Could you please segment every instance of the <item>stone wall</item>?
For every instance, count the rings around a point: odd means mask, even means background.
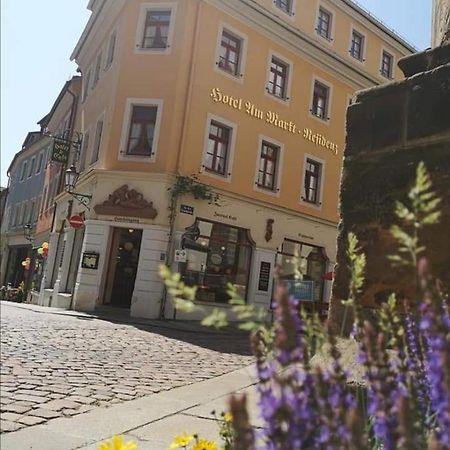
[[[450,0],[433,0],[432,25],[433,34],[432,39],[432,47],[438,46],[445,42],[450,42]]]
[[[401,270],[390,267],[386,255],[394,253],[397,248],[389,233],[389,228],[395,219],[393,213],[396,200],[405,200],[419,162],[423,160],[432,176],[435,189],[443,199],[443,217],[440,224],[430,228],[424,239],[434,272],[450,291],[450,44],[408,57],[398,63],[407,77],[405,80],[370,89],[359,93],[354,104],[349,107],[347,114],[347,139],[340,197],[341,203],[341,221],[339,229],[337,262],[330,309],[330,319],[337,329],[341,326],[343,315],[342,299],[348,298],[348,288],[349,274],[346,268],[346,241],[348,232],[355,232],[368,259],[365,288],[361,300],[367,311],[380,305],[387,297],[390,292],[396,292],[399,297],[410,297],[412,289],[411,276]]]

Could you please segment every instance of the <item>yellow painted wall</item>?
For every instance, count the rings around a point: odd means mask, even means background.
[[[169,55],[135,53],[135,39],[141,1],[127,0],[116,17],[103,12],[77,59],[83,73],[94,64],[99,48],[105,50],[111,31],[116,29],[118,34],[114,65],[106,72],[102,72],[99,82],[82,106],[83,130],[91,129],[90,138],[91,152],[94,139],[95,123],[104,110],[105,116],[102,143],[98,162],[91,167],[108,170],[134,171],[144,173],[181,173],[185,175],[197,174],[201,168],[207,114],[212,113],[237,124],[237,137],[231,183],[201,174],[201,180],[213,186],[297,212],[336,222],[338,217],[338,191],[345,135],[345,114],[349,96],[356,90],[355,83],[321,67],[298,53],[281,40],[262,32],[206,2],[197,0],[178,1],[174,37]],[[365,17],[358,23],[339,7],[340,1],[319,0],[334,13],[334,42],[326,45],[314,32],[318,2],[307,0],[296,0],[296,15],[290,19],[275,9],[271,0],[257,0],[274,18],[279,17],[321,45],[328,52],[335,53],[348,64],[345,68],[351,77],[360,69],[382,82],[379,72],[382,40],[372,31],[373,23],[364,28]],[[156,162],[150,163],[118,160],[127,97],[163,99],[164,103]],[[285,120],[294,122],[299,129],[308,128],[338,145],[337,155],[328,149],[317,146],[301,137],[277,128],[226,105],[213,102],[210,93],[213,88],[218,88],[224,93],[253,102],[258,108],[275,113]],[[225,22],[248,36],[247,57],[243,83],[234,81],[215,70],[215,61],[219,22]],[[285,144],[279,196],[254,191],[256,161],[258,155],[258,136],[261,134]],[[265,93],[269,51],[273,51],[293,62],[292,79],[289,104],[282,104]],[[302,205],[300,200],[305,152],[325,161],[325,180],[322,207],[318,209]],[[326,123],[310,116],[313,75],[332,85],[330,120]],[[349,56],[348,51],[352,22],[366,35],[366,62],[362,65]],[[400,52],[387,43],[386,49],[400,57]]]

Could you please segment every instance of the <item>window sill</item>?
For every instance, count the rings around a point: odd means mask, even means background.
[[[278,96],[269,92],[267,86],[265,89],[265,95],[275,101],[285,106],[289,106],[290,102],[290,98],[289,96],[281,97]]]
[[[220,173],[208,170],[205,166],[202,166],[200,170],[200,174],[206,176],[219,180],[223,182],[227,182],[230,183],[231,181],[231,173],[220,174]]]
[[[169,45],[163,48],[146,48],[139,45],[136,45],[134,52],[136,54],[153,54],[166,55],[171,53],[171,46]]]
[[[325,42],[329,45],[333,45],[334,41],[334,38],[332,36],[328,37],[324,36],[317,31],[317,28],[316,30],[316,34],[319,38],[321,41]]]
[[[309,114],[311,118],[315,119],[316,120],[324,125],[329,125],[329,124],[331,120],[329,117],[325,118],[320,118],[322,117],[318,116],[315,114],[310,110]]]
[[[135,162],[154,163],[156,160],[156,155],[155,153],[149,156],[134,155],[130,155],[123,152],[120,152],[119,158],[119,161]]]
[[[273,190],[271,189],[265,188],[261,186],[260,186],[255,182],[253,189],[256,193],[257,192],[272,196],[273,197],[279,197],[280,195],[280,188],[278,187]]]
[[[214,70],[218,73],[227,78],[234,81],[242,84],[244,80],[244,76],[242,73],[235,75],[231,72],[219,67],[218,63],[216,62],[214,66]]]
[[[322,202],[313,203],[306,200],[302,197],[300,200],[300,205],[304,206],[317,210],[321,210],[322,208]]]

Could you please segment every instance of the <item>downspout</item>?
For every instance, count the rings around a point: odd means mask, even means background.
[[[76,116],[78,105],[78,101],[79,97],[71,91],[70,86],[67,91],[72,97],[72,104],[70,121],[69,132],[68,140],[72,143],[74,132]],[[70,277],[70,273],[72,269],[73,262],[73,258],[72,256],[75,248],[76,242],[76,236],[77,232],[75,229],[75,234],[73,238],[72,243],[70,254],[70,259],[68,267],[67,279],[65,288],[66,292],[68,287],[67,285]],[[73,200],[68,200],[68,211],[66,219],[68,221],[72,215],[73,205]],[[77,275],[75,275],[74,285],[71,288],[71,294],[69,310],[72,310],[73,306],[74,289],[76,282]],[[75,156],[74,154],[73,162],[75,162]],[[61,175],[64,177],[64,174]]]
[[[180,137],[179,148],[177,157],[176,170],[177,175],[181,175],[181,164],[182,162],[187,131],[188,113],[191,107],[194,76],[196,57],[198,53],[198,49],[200,26],[200,21],[203,3],[203,0],[199,0],[197,5],[196,20],[194,29],[193,42],[190,60],[191,62],[188,78],[188,82],[182,122],[182,132]],[[177,198],[171,206],[172,207],[171,214],[173,214],[170,225],[167,248],[166,251],[166,264],[169,268],[172,264],[172,257],[174,241],[173,240],[176,216]],[[164,320],[168,292],[165,284],[161,301],[160,314],[159,318]],[[174,312],[174,317],[175,319],[176,310]]]
[[[67,90],[67,93],[72,96],[72,101],[69,124],[69,131],[67,139],[71,144],[73,138],[75,121],[78,104],[78,96],[70,90],[70,86]],[[64,187],[65,179],[65,173],[66,165],[62,165],[60,171],[60,177],[58,189],[58,193],[62,192]],[[56,218],[57,203],[55,201],[54,206],[52,221],[52,226],[51,230],[53,230]],[[66,219],[67,221],[70,217],[72,208],[72,201],[69,201],[69,205],[68,212]],[[59,233],[60,236],[63,231],[64,227],[64,220]],[[72,307],[72,299],[73,295],[72,293],[71,302]],[[73,251],[73,247],[72,245],[71,254]],[[68,269],[70,272],[70,263]],[[59,262],[55,261],[55,265]],[[67,289],[67,285],[63,288]],[[58,236],[58,243],[60,240]],[[53,270],[52,272],[52,279],[53,277]],[[55,267],[52,269],[55,270]]]

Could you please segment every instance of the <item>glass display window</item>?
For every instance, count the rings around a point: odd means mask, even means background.
[[[295,281],[299,284],[298,288],[304,293],[305,298],[300,298],[301,301],[323,302],[324,280],[328,260],[324,248],[296,241],[285,239],[282,245],[281,251],[278,254],[278,263],[282,272],[281,279],[287,281],[290,287],[294,286]],[[303,283],[302,287],[299,283]]]
[[[233,284],[241,298],[246,299],[253,244],[249,235],[248,230],[224,224],[199,219],[195,222],[201,233],[195,243],[202,247],[193,249],[187,248],[187,262],[181,264],[180,270],[184,282],[188,285],[197,285],[197,300],[214,303],[228,303],[229,299],[227,292],[227,287],[229,283]]]

